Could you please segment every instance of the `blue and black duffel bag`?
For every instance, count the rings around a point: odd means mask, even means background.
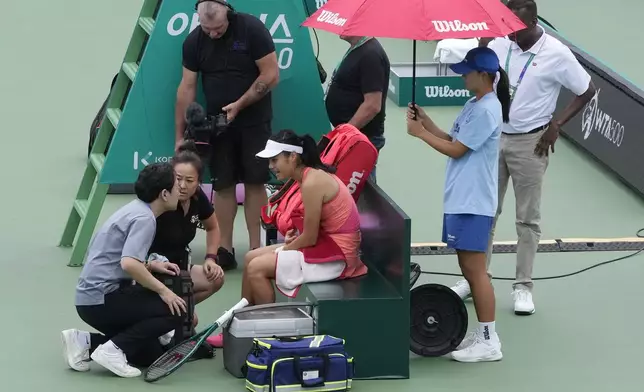
[[[344,346],[345,340],[326,335],[318,335],[305,337],[283,338],[254,338],[253,347],[247,358],[247,365],[246,388],[254,392],[278,392],[321,391],[345,391],[350,390],[354,372],[353,358],[346,353]]]

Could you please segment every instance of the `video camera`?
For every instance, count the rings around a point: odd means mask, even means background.
[[[214,116],[207,115],[205,110],[198,102],[193,102],[187,107],[185,116],[187,125],[184,134],[184,140],[194,142],[197,148],[198,153],[203,160],[209,159],[210,149],[210,142],[212,138],[217,136],[222,133],[227,129],[228,125],[227,117],[225,113],[221,113]]]

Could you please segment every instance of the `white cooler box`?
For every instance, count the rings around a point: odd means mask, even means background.
[[[253,346],[253,338],[260,338],[307,336],[314,334],[314,321],[309,310],[314,305],[306,302],[287,302],[246,307],[236,311],[230,321],[223,329],[223,338],[224,346],[223,351],[225,368],[229,373],[238,378],[244,378],[246,374],[246,360]]]

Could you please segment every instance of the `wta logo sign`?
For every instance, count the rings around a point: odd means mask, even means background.
[[[599,94],[601,90],[598,88],[592,99],[588,102],[581,115],[581,126],[584,140],[588,139],[592,132],[595,131],[607,140],[618,147],[620,147],[623,141],[625,132],[625,127],[617,120],[607,113],[602,110],[599,105]]]
[[[341,27],[344,26],[348,19],[340,17],[339,13],[336,13],[331,11],[323,10],[317,18],[316,20],[319,22],[326,23],[332,25]]]
[[[455,32],[480,31],[489,30],[489,28],[485,22],[465,23],[459,20],[454,20],[452,21],[432,21],[435,30],[440,33]]]

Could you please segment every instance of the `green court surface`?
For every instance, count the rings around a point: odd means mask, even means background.
[[[94,365],[87,375],[68,370],[61,356],[59,331],[72,327],[85,327],[76,315],[73,305],[74,284],[81,269],[65,267],[71,250],[56,248],[84,168],[89,125],[107,93],[112,76],[117,71],[141,5],[142,0],[71,0],[57,1],[34,0],[27,2],[3,2],[0,6],[3,60],[0,64],[0,113],[2,120],[2,203],[6,208],[0,223],[0,239],[3,281],[0,287],[3,314],[0,326],[4,354],[0,360],[0,390],[8,391],[125,392],[150,390],[243,391],[243,383],[224,372],[219,351],[217,359],[193,362],[159,384],[149,385],[139,379],[123,380]],[[564,279],[536,282],[534,296],[537,311],[532,317],[517,317],[511,312],[510,281],[494,281],[498,303],[497,329],[503,342],[504,358],[500,363],[460,364],[445,358],[412,358],[410,380],[355,382],[355,391],[561,391],[565,390],[639,392],[642,342],[637,338],[637,329],[644,321],[641,314],[643,257],[638,256]],[[644,225],[644,202],[563,140],[558,143],[548,171],[543,200],[543,238],[580,237],[629,237]],[[378,164],[378,182],[412,219],[412,242],[440,242],[442,193],[445,159],[406,134],[403,109],[388,104],[387,143]],[[634,50],[639,16],[644,10],[644,3],[627,0],[571,0],[567,2],[540,0],[541,13],[566,36],[642,86],[644,82],[636,66],[643,56]],[[534,276],[538,277],[571,272],[625,253],[598,252],[594,253],[539,254]],[[241,271],[229,272],[223,290],[198,308],[202,327],[239,299]],[[319,31],[322,61],[329,74],[347,46],[336,37]],[[422,256],[414,258],[426,271],[457,272],[455,256]],[[513,197],[509,192],[496,239],[514,240]],[[411,43],[402,41],[383,40],[393,62],[411,61]],[[511,278],[514,274],[514,255],[497,255],[494,259],[494,274]],[[440,125],[448,129],[459,108],[427,109]],[[236,229],[236,252],[241,257],[247,246],[241,210]],[[132,196],[109,196],[100,222]],[[451,285],[457,278],[423,275],[420,282],[432,281]],[[193,244],[197,260],[205,251],[202,234]],[[421,60],[431,58],[433,45],[421,42]],[[471,323],[475,322],[472,305],[468,302]],[[387,340],[382,338],[383,356],[387,350]]]

